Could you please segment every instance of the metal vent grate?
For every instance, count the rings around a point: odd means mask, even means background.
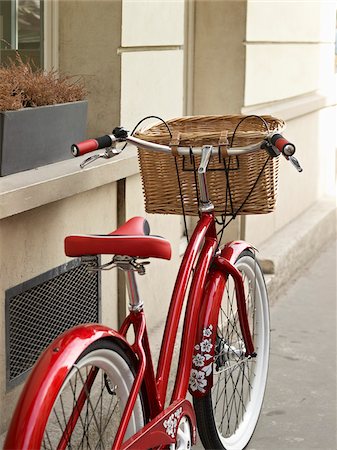
[[[7,384],[11,386],[20,382],[26,373],[34,364],[41,352],[62,332],[78,324],[92,322],[98,322],[100,318],[100,286],[99,273],[89,273],[85,265],[80,265],[80,261],[74,260],[69,263],[57,268],[27,282],[6,291],[6,316]]]

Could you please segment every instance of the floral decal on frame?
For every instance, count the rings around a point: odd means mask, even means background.
[[[209,325],[208,327],[203,329],[203,338],[200,344],[195,345],[195,352],[192,363],[193,363],[193,367],[191,371],[189,385],[192,392],[198,391],[205,394],[205,389],[207,385],[207,376],[211,375],[212,371],[213,356],[210,353],[213,347],[212,340],[213,326]]]
[[[179,421],[183,411],[182,407],[180,407],[168,417],[168,419],[163,422],[163,425],[165,429],[167,434],[173,438],[175,438]]]

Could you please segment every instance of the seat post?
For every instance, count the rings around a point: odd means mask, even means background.
[[[138,289],[137,283],[135,275],[135,270],[130,269],[132,270],[125,270],[126,279],[126,283],[128,292],[129,300],[129,310],[134,312],[141,311],[142,311],[143,307],[143,303],[140,299]]]

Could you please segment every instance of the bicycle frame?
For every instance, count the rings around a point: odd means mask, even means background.
[[[143,313],[131,313],[125,320],[119,332],[124,339],[131,324],[134,328],[136,338],[133,348],[139,359],[139,367],[135,382],[116,437],[113,448],[127,449],[137,445],[138,449],[172,443],[176,441],[164,433],[164,422],[175,410],[189,417],[192,427],[194,441],[196,432],[194,413],[189,403],[185,399],[189,384],[194,348],[200,331],[206,322],[216,329],[218,308],[222,297],[218,295],[219,289],[209,289],[221,279],[224,287],[228,274],[234,277],[238,298],[238,308],[240,321],[246,346],[246,354],[250,356],[255,354],[248,324],[241,275],[233,265],[234,261],[241,252],[251,246],[243,241],[239,241],[228,244],[222,251],[215,255],[218,245],[214,217],[212,213],[202,213],[199,221],[191,238],[180,267],[173,292],[163,337],[156,377],[154,372],[144,317]],[[122,443],[133,408],[143,380],[147,391],[147,398],[151,400],[149,406],[151,422],[133,437],[123,444]],[[170,407],[164,410],[165,403],[174,347],[183,305],[191,275],[194,270],[189,293],[186,308],[178,367],[172,396],[170,402]],[[216,272],[217,280],[213,279]],[[208,290],[204,291],[207,284]]]
[[[242,335],[241,356],[248,358],[256,356],[248,322],[242,276],[234,265],[241,252],[253,247],[244,241],[231,242],[219,250],[213,208],[208,196],[206,174],[213,147],[207,144],[202,149],[198,174],[200,193],[199,205],[200,219],[192,235],[180,267],[173,292],[166,322],[156,374],[153,365],[144,313],[140,302],[130,302],[130,312],[118,332],[98,324],[89,324],[76,327],[62,334],[44,351],[34,368],[19,401],[8,432],[4,448],[9,449],[14,447],[22,449],[39,448],[42,442],[45,427],[49,418],[49,414],[70,371],[76,367],[76,363],[90,345],[101,339],[110,339],[118,342],[119,346],[126,351],[136,370],[135,377],[113,445],[111,450],[162,448],[176,443],[179,423],[184,416],[190,421],[192,444],[196,442],[196,420],[192,404],[185,399],[189,386],[192,395],[198,397],[208,394],[213,382],[213,366],[215,351],[217,322],[223,294],[229,275],[234,281],[239,322]],[[74,430],[87,396],[93,386],[98,370],[93,366],[84,383],[61,438],[57,450],[66,449],[70,435]],[[141,391],[145,394],[148,423],[133,436],[123,442],[137,398]],[[177,373],[169,406],[165,408],[169,377],[181,313],[187,296],[187,300]],[[202,374],[202,386],[198,390],[193,383],[193,364]],[[162,146],[135,139],[146,148],[160,147],[160,151],[172,151],[168,146]],[[127,333],[131,326],[134,330],[135,340],[132,346],[127,339]],[[251,147],[227,150],[244,152],[258,150]],[[134,273],[124,267],[128,272],[131,296],[131,284],[134,280]],[[88,151],[88,140],[81,145],[84,153]],[[89,146],[99,147],[99,141],[91,140]],[[78,156],[82,150],[75,146]],[[110,140],[116,142],[116,137],[109,136]],[[261,148],[261,143],[256,147]]]
[[[62,381],[85,348],[98,339],[107,338],[118,340],[124,346],[129,347],[138,358],[138,368],[134,383],[113,445],[114,450],[120,449],[125,450],[130,448],[147,449],[175,443],[179,419],[184,416],[188,417],[191,425],[193,444],[196,438],[196,421],[192,405],[185,399],[189,385],[194,347],[200,340],[202,330],[211,325],[216,330],[217,315],[221,299],[221,293],[229,274],[234,278],[237,294],[240,323],[248,355],[253,355],[254,350],[248,325],[241,275],[233,265],[238,255],[251,246],[243,241],[232,242],[226,245],[222,251],[217,251],[217,238],[213,213],[202,213],[199,221],[192,235],[180,267],[173,292],[166,323],[156,375],[154,371],[148,338],[144,313],[140,311],[131,311],[118,332],[101,325],[84,325],[68,331],[62,335],[48,347],[39,360],[32,373],[32,379],[38,380],[39,386],[44,384],[46,396],[39,399],[35,394],[35,389],[24,390],[20,399],[21,409],[16,412],[6,439],[5,448],[10,448],[11,441],[18,443],[16,423],[20,415],[26,428],[20,433],[22,437],[22,448],[36,448],[40,446],[44,427],[48,417],[48,409],[53,404],[61,386]],[[143,385],[146,389],[150,422],[132,437],[123,443],[124,438],[136,399]],[[178,367],[172,397],[168,408],[164,408],[173,354],[181,313],[192,273],[192,277],[187,302]],[[135,342],[131,346],[126,339],[127,331],[132,325],[135,335]],[[209,373],[207,387],[203,394],[192,392],[193,395],[205,395],[213,384]],[[171,423],[174,418],[176,425],[173,430],[166,424]],[[36,421],[36,414],[45,411],[42,418]],[[214,356],[215,332],[212,339],[213,351],[209,353]],[[39,427],[33,428],[30,423],[39,423]],[[76,426],[72,418],[70,426]]]
[[[240,242],[229,244],[223,251],[219,251],[213,208],[208,196],[206,175],[207,167],[212,151],[212,146],[204,146],[198,173],[200,190],[200,218],[190,240],[181,264],[173,291],[162,342],[156,376],[153,365],[143,309],[138,297],[134,274],[128,268],[128,277],[130,297],[130,313],[126,318],[118,332],[93,325],[88,335],[88,326],[78,327],[64,334],[63,338],[56,340],[43,355],[34,370],[39,375],[32,378],[32,383],[39,378],[47,387],[48,396],[42,400],[24,391],[20,401],[21,411],[15,413],[17,418],[25,411],[24,423],[27,424],[27,430],[21,433],[29,442],[28,448],[40,446],[49,411],[58,394],[64,376],[75,364],[84,349],[97,339],[108,336],[119,341],[123,346],[127,346],[137,359],[137,371],[112,448],[112,450],[133,448],[144,449],[159,447],[175,443],[180,418],[187,417],[191,425],[192,443],[196,441],[196,422],[192,406],[185,398],[189,387],[193,356],[195,348],[202,344],[207,345],[207,366],[202,368],[203,385],[199,392],[190,392],[194,395],[206,395],[212,385],[212,363],[214,359],[215,342],[218,313],[224,287],[229,274],[233,277],[235,284],[238,314],[246,350],[246,357],[254,357],[254,349],[248,324],[242,277],[233,264],[239,252],[250,247],[248,243]],[[136,435],[123,442],[138,395],[144,386],[146,393],[149,421]],[[186,307],[177,373],[169,408],[164,409],[175,342],[183,306],[189,286],[189,291]],[[57,450],[66,449],[69,432],[74,430],[84,404],[87,393],[92,387],[98,371],[92,369],[78,399],[77,409],[72,412]],[[42,425],[33,429],[29,428],[30,415],[34,416],[34,410],[46,412]],[[16,432],[14,418],[6,442],[9,446]],[[132,325],[136,341],[131,346],[127,340],[127,333]],[[54,365],[53,369],[46,368],[51,360]],[[209,339],[202,341],[206,329]],[[68,351],[72,347],[71,359]],[[75,337],[80,334],[80,341]],[[62,355],[67,354],[66,361]]]

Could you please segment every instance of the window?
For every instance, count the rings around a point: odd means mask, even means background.
[[[44,27],[43,20],[43,1],[37,0],[0,0],[0,63],[2,64],[15,56],[15,51],[19,51],[20,55],[24,58],[28,58],[38,67],[43,67],[44,60],[43,31]]]

